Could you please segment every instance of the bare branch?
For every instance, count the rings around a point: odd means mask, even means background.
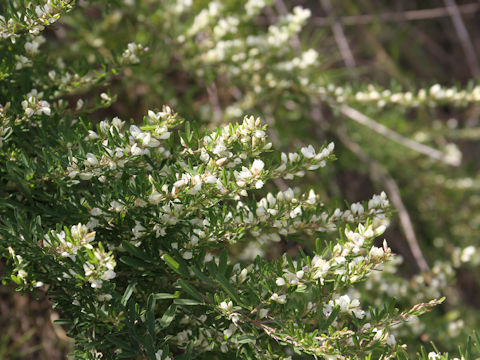
[[[447,7],[448,12],[452,20],[457,36],[459,39],[466,57],[466,59],[472,75],[476,78],[480,78],[480,66],[476,52],[471,39],[461,15],[458,7],[455,0],[444,0],[444,2]]]
[[[351,50],[344,32],[342,24],[334,17],[333,7],[330,0],[321,0],[321,4],[324,10],[332,21],[331,25],[333,34],[338,47],[344,62],[346,66],[350,69],[356,67],[355,59]]]
[[[214,122],[217,124],[221,122],[223,118],[223,112],[219,100],[217,88],[215,83],[213,83],[206,87],[209,101],[212,109],[214,118]]]
[[[333,106],[340,111],[344,115],[360,124],[365,126],[379,134],[384,136],[394,141],[399,144],[412,150],[425,155],[431,158],[445,163],[449,165],[456,166],[460,166],[460,160],[451,157],[444,153],[429,146],[422,144],[403,136],[380,123],[377,122],[353,108],[346,105]]]
[[[388,12],[377,14],[358,15],[341,17],[337,19],[342,25],[346,26],[365,25],[377,21],[390,22],[400,22],[431,19],[450,16],[449,9],[444,7],[440,8],[436,8],[416,10],[401,12]],[[480,10],[480,4],[476,3],[471,3],[469,4],[459,5],[457,6],[459,13],[466,14],[471,14]],[[317,26],[331,26],[333,21],[328,17],[317,17],[312,19],[312,23]]]

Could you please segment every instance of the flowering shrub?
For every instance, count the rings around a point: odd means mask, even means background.
[[[373,358],[405,358],[418,349],[407,348],[402,338],[409,339],[422,331],[421,315],[443,302],[444,290],[454,276],[450,262],[438,263],[430,270],[422,272],[411,282],[397,275],[398,259],[381,236],[389,224],[392,207],[384,191],[364,201],[336,207],[314,189],[304,187],[276,189],[274,185],[321,173],[334,159],[334,143],[282,151],[269,140],[266,122],[250,114],[283,93],[285,106],[297,107],[287,98],[295,93],[300,104],[321,101],[368,126],[372,124],[342,104],[374,104],[379,107],[450,104],[465,106],[480,99],[478,88],[463,90],[436,86],[413,93],[373,87],[359,91],[330,84],[318,73],[319,55],[313,48],[300,53],[291,44],[309,17],[310,11],[297,6],[263,31],[253,22],[271,2],[247,0],[240,10],[231,10],[229,2],[210,1],[204,6],[188,1],[163,1],[150,17],[151,1],[139,1],[135,14],[139,37],[152,27],[164,26],[160,42],[171,45],[165,59],[154,43],[124,42],[119,51],[106,52],[103,37],[96,37],[96,31],[111,31],[136,4],[132,1],[113,2],[106,8],[109,25],[76,34],[80,40],[61,57],[62,50],[40,52],[49,34],[41,32],[75,7],[72,1],[52,0],[24,7],[21,1],[11,1],[1,7],[4,14],[0,19],[0,48],[2,53],[0,101],[0,256],[7,260],[5,279],[12,279],[21,290],[45,289],[63,318],[59,321],[75,341],[75,357],[85,359],[295,358],[305,356],[330,359]],[[155,72],[141,64],[150,55],[167,69],[171,58],[180,57],[182,70],[197,83],[207,82],[212,105],[205,108],[167,93],[171,104],[180,106],[179,115],[170,106],[156,107],[135,119],[110,116],[99,121],[99,114],[116,103],[116,96],[104,87],[122,75],[126,80]],[[440,151],[400,136],[392,136],[392,140],[450,165],[459,165],[460,155],[454,144]],[[303,244],[293,255],[269,256],[264,252],[283,240]],[[451,263],[457,266],[475,261],[475,247],[455,248]],[[223,79],[224,90],[242,95],[221,105],[212,80]],[[65,21],[77,30],[92,20],[74,11]],[[421,350],[420,359],[447,359],[449,355]],[[87,53],[87,44],[100,52],[79,62],[76,51]],[[275,135],[277,120],[262,110]],[[463,326],[457,319],[448,330],[457,335]],[[210,129],[190,120],[212,118]],[[459,356],[471,357],[471,340]],[[233,120],[229,125],[220,125],[221,120]]]

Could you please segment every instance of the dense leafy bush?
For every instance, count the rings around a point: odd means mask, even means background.
[[[311,11],[297,6],[291,11],[270,1],[89,1],[52,0],[44,2],[9,1],[1,5],[0,32],[1,69],[0,108],[0,255],[8,260],[4,278],[13,280],[21,290],[46,289],[75,343],[75,357],[84,359],[109,358],[300,358],[310,356],[328,358],[405,358],[420,350],[418,337],[432,326],[431,339],[442,342],[442,350],[454,351],[478,323],[478,316],[466,308],[469,319],[458,315],[463,300],[453,292],[457,268],[478,265],[477,250],[465,238],[478,228],[478,218],[455,214],[451,258],[436,262],[431,269],[416,239],[399,190],[389,171],[398,165],[423,172],[408,191],[423,192],[435,185],[451,187],[453,203],[465,200],[455,190],[461,180],[446,180],[447,169],[461,165],[461,154],[454,142],[419,125],[415,140],[398,133],[411,131],[411,123],[399,122],[395,131],[367,116],[394,117],[410,108],[429,109],[441,106],[465,107],[480,100],[480,87],[449,88],[436,85],[416,91],[358,85],[338,85],[322,67],[320,52],[305,46],[300,35]],[[391,195],[393,208],[384,192],[345,205],[332,183],[332,172],[359,167],[349,154],[335,162],[333,139],[358,156],[367,172]],[[419,272],[412,279],[399,275],[400,260],[381,237],[396,208]],[[439,213],[449,220],[450,205],[436,199],[418,206],[419,216],[434,229]],[[449,303],[442,311],[418,317],[442,302],[445,293]],[[420,358],[448,358],[437,350],[421,351]],[[341,123],[328,113],[345,115],[356,124]],[[471,340],[460,356],[472,357]],[[409,149],[399,160],[398,146]],[[476,197],[465,208],[475,208]],[[445,245],[445,237],[434,240]]]

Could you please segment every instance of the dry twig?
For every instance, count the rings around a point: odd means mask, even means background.
[[[417,152],[425,155],[435,160],[440,161],[453,166],[459,166],[461,162],[457,159],[453,159],[444,153],[429,146],[422,144],[403,136],[380,123],[377,122],[355,109],[346,105],[333,106],[340,111],[344,115],[362,125],[365,126],[379,134],[384,136],[401,145]]]
[[[347,68],[352,68],[356,67],[355,59],[351,50],[344,32],[342,24],[334,16],[333,7],[330,0],[321,0],[321,4],[324,10],[332,21],[331,25],[333,34],[341,55],[345,64]]]
[[[444,0],[445,5],[448,12],[451,18],[458,38],[465,54],[466,59],[472,75],[476,78],[480,78],[480,65],[471,39],[464,22],[460,13],[459,8],[455,1],[456,0]]]
[[[416,10],[401,12],[388,12],[377,14],[371,14],[348,16],[342,17],[335,19],[345,26],[366,25],[375,21],[392,22],[400,22],[432,19],[450,16],[449,9],[444,7],[439,8],[435,8]],[[464,14],[471,14],[480,10],[480,4],[476,3],[469,3],[471,4],[457,5],[458,12]],[[317,17],[312,19],[312,23],[317,26],[331,26],[333,21],[330,17]]]

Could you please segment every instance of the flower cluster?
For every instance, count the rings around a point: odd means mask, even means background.
[[[447,87],[436,84],[427,89],[423,88],[416,91],[397,92],[389,89],[381,89],[372,85],[368,86],[366,90],[356,91],[348,87],[336,86],[330,85],[326,87],[319,89],[319,93],[327,94],[335,99],[336,102],[343,103],[374,104],[381,108],[387,105],[399,105],[409,107],[417,107],[423,105],[434,107],[443,104],[450,104],[461,107],[480,102],[480,86],[476,86],[471,89],[460,89],[456,87]]]
[[[46,101],[42,100],[43,93],[36,90],[38,89],[31,89],[33,90],[26,95],[26,100],[23,100],[21,104],[28,119],[34,115],[39,115],[44,114],[50,117],[51,111],[50,104]]]
[[[144,47],[143,45],[134,43],[129,43],[126,50],[123,52],[122,57],[122,64],[136,64],[140,62],[140,56],[147,52],[148,51],[148,47]]]
[[[365,311],[360,308],[360,303],[358,299],[352,299],[347,295],[342,295],[335,299],[329,301],[327,305],[322,309],[323,313],[326,317],[330,316],[334,308],[338,306],[341,312],[348,313],[354,316],[359,319],[363,319],[365,316]]]
[[[95,239],[95,232],[90,232],[86,226],[79,223],[71,227],[71,229],[66,229],[60,232],[51,232],[45,236],[44,244],[46,248],[52,249],[57,257],[70,259],[73,263],[77,263],[77,259],[81,254],[81,257],[87,256],[88,261],[81,261],[83,273],[79,273],[71,268],[66,272],[63,273],[63,278],[68,279],[74,277],[78,277],[89,282],[92,288],[102,289],[103,281],[113,280],[116,276],[114,270],[116,263],[112,254],[106,252],[100,243],[96,249],[92,244]],[[59,260],[63,262],[66,260]]]
[[[7,20],[4,16],[0,16],[0,39],[9,39],[14,43],[19,36],[21,31],[28,31],[30,34],[37,35],[43,30],[46,25],[50,25],[56,22],[60,18],[61,14],[70,11],[73,7],[71,1],[65,0],[49,0],[43,5],[37,5],[34,10],[25,15],[17,14],[17,17],[20,17],[20,21],[14,18],[10,18]]]
[[[84,139],[87,141],[101,142],[104,150],[99,158],[93,153],[86,153],[82,164],[76,157],[72,157],[70,164],[67,168],[67,173],[70,178],[78,177],[83,180],[89,180],[93,177],[97,178],[100,182],[105,182],[109,176],[114,176],[119,177],[123,174],[122,169],[126,166],[128,162],[139,162],[138,157],[145,156],[154,156],[165,158],[170,156],[170,152],[162,145],[170,138],[170,133],[168,130],[168,125],[177,120],[176,115],[172,113],[170,108],[166,108],[164,112],[157,112],[149,111],[147,119],[147,124],[148,131],[144,131],[135,125],[131,125],[127,132],[122,130],[126,123],[117,117],[110,122],[105,120],[100,123],[97,132],[89,129],[88,136]],[[118,139],[120,143],[112,141],[110,136],[118,134]],[[106,174],[104,169],[108,169]]]

